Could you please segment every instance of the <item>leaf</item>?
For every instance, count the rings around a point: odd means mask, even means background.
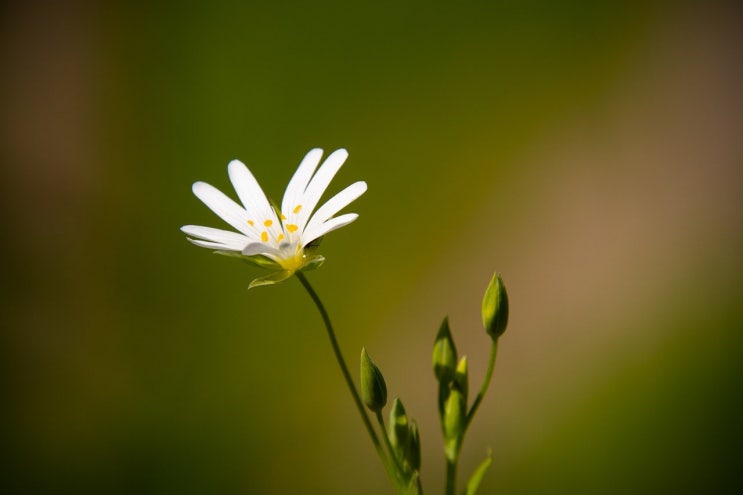
[[[470,478],[467,484],[466,489],[464,493],[466,495],[476,495],[483,477],[489,467],[492,463],[492,457],[489,452],[488,455],[484,461],[478,466]]]

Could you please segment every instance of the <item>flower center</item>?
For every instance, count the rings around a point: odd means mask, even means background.
[[[293,273],[304,266],[306,262],[303,248],[299,245],[294,245],[287,243],[280,246],[281,253],[280,257],[276,260],[282,268],[289,272]]]

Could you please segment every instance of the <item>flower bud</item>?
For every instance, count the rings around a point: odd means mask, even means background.
[[[445,452],[447,459],[453,460],[457,458],[461,444],[461,440],[464,432],[466,421],[466,405],[462,394],[455,383],[450,392],[444,408],[443,426],[445,442]]]
[[[421,464],[421,452],[419,432],[416,421],[410,421],[409,434],[408,451],[406,457],[406,459],[413,471],[419,471]]]
[[[504,333],[508,322],[508,312],[509,310],[507,293],[502,278],[496,273],[491,280],[483,298],[482,307],[482,317],[484,326],[487,333],[495,340]]]
[[[362,348],[360,368],[360,374],[361,388],[363,399],[369,409],[375,412],[379,411],[386,405],[387,397],[387,390],[385,381],[381,372],[370,358],[364,348]]]
[[[400,399],[395,397],[390,412],[388,437],[392,446],[401,458],[404,454],[409,434],[409,424],[405,409]]]
[[[451,379],[454,374],[457,360],[457,352],[449,327],[448,318],[445,318],[436,337],[434,345],[432,360],[435,375],[440,382],[445,382]]]
[[[459,362],[455,371],[454,380],[458,388],[462,393],[466,405],[468,394],[468,370],[467,359],[464,355]]]

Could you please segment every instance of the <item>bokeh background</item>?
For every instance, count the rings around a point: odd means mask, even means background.
[[[271,196],[277,199],[306,150],[348,148],[351,157],[330,188],[334,192],[355,180],[367,180],[370,190],[348,210],[360,213],[359,221],[330,235],[323,244],[327,265],[308,276],[328,306],[355,376],[358,351],[365,345],[422,430],[424,489],[441,494],[443,462],[429,352],[439,323],[448,314],[460,352],[469,356],[473,389],[480,385],[489,346],[479,321],[479,301],[493,271],[501,271],[511,298],[511,324],[501,342],[495,378],[465,443],[460,473],[467,476],[491,448],[494,460],[482,492],[518,494],[733,493],[743,485],[743,327],[741,287],[743,280],[743,10],[737,1],[495,1],[485,2],[41,2],[4,2],[0,8],[0,194],[3,240],[0,250],[2,481],[8,493],[144,493],[376,494],[392,492],[337,370],[318,314],[296,281],[248,291],[255,269],[190,245],[178,229],[182,224],[223,225],[189,190],[195,180],[207,181],[232,195],[225,166],[232,157],[245,161]]]

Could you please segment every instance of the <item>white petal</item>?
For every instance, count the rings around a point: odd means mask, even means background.
[[[337,194],[325,203],[316,211],[307,224],[306,230],[312,230],[325,222],[360,196],[367,190],[367,184],[362,181],[358,181]]]
[[[226,222],[239,231],[249,236],[250,232],[248,224],[247,225],[248,215],[246,211],[223,193],[209,184],[202,182],[195,182],[192,188],[194,194],[216,214]]]
[[[240,251],[240,249],[234,249],[229,246],[217,242],[205,241],[197,239],[187,238],[188,241],[198,246],[217,250],[234,251]]]
[[[264,192],[250,171],[243,163],[238,160],[232,160],[228,165],[228,173],[233,186],[249,215],[255,216],[257,220],[262,221],[270,218],[276,220],[274,212]]]
[[[297,218],[297,225],[303,230],[308,219],[314,209],[333,178],[346,160],[348,153],[345,149],[339,149],[329,155],[313,177],[303,194],[301,201],[303,207]]]
[[[331,219],[317,227],[315,227],[311,230],[306,230],[302,237],[302,242],[305,246],[314,240],[330,232],[346,225],[352,222],[358,218],[358,215],[354,213],[349,213]]]
[[[303,194],[319,163],[323,153],[322,149],[316,148],[309,151],[304,157],[293,176],[289,182],[285,191],[281,207],[282,212],[286,215],[296,207],[299,199]]]
[[[183,232],[191,236],[205,240],[220,243],[229,246],[235,250],[241,250],[248,244],[256,240],[244,235],[229,231],[201,226],[187,225],[180,228]]]
[[[264,255],[269,257],[275,259],[280,256],[281,252],[276,248],[265,243],[259,242],[255,242],[243,247],[241,251],[244,256]]]

